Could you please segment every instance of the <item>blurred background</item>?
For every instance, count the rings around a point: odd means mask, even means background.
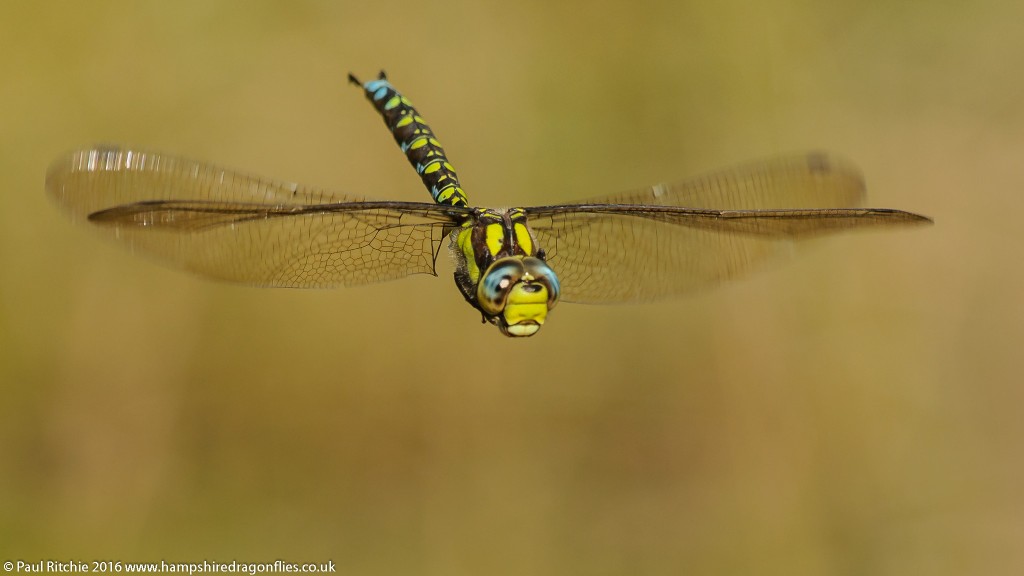
[[[1024,359],[1024,274],[1021,269],[1024,136],[1024,5],[1019,2],[678,2],[303,2],[179,1],[3,2],[0,9],[0,559],[334,562],[344,574],[1016,574],[1024,570]],[[270,177],[386,199],[426,201],[426,193],[360,91],[346,84],[346,72],[369,78],[381,68],[414,101],[444,143],[474,204],[497,206],[543,204],[626,190],[780,153],[825,149],[852,159],[865,171],[871,204],[933,216],[936,226],[840,236],[816,242],[788,262],[720,288],[652,305],[615,307],[560,305],[540,335],[520,342],[503,338],[463,302],[443,257],[439,276],[337,291],[259,290],[208,282],[139,258],[68,219],[43,192],[49,162],[73,149],[111,141],[192,157]]]

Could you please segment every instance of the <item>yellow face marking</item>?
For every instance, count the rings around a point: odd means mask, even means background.
[[[488,249],[492,256],[496,256],[503,246],[504,244],[504,227],[498,223],[494,223],[486,226],[485,234],[486,232],[486,244]]]
[[[546,303],[537,303],[535,304],[519,304],[521,305],[506,304],[503,315],[507,324],[511,326],[524,321],[531,321],[539,324],[543,324],[548,310]]]
[[[540,290],[533,292],[525,290],[525,284],[521,283],[513,287],[509,293],[503,315],[506,323],[510,326],[526,321],[534,322],[541,325],[544,323],[548,309],[547,301],[548,297],[547,289],[542,286]]]
[[[513,226],[516,242],[527,255],[534,255],[533,248],[532,239],[528,230],[525,224],[517,222]]]

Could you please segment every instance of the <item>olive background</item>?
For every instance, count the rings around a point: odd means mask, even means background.
[[[222,0],[39,2],[0,2],[0,560],[334,562],[341,574],[1016,574],[1024,570],[1024,273],[1020,267],[1024,202],[1024,4],[1012,1],[660,2],[270,2]],[[362,93],[345,82],[348,71],[369,78],[380,69],[416,104],[445,146],[474,205],[540,205],[636,188],[781,153],[826,149],[851,159],[865,172],[871,206],[912,210],[935,218],[934,227],[841,235],[799,246],[794,259],[712,290],[638,307],[559,304],[538,336],[514,342],[483,324],[453,286],[449,258],[439,260],[439,275],[336,291],[264,290],[214,283],[142,259],[67,219],[42,188],[48,164],[64,153],[98,143],[121,143],[195,158],[265,176],[385,199],[426,201],[429,197]]]

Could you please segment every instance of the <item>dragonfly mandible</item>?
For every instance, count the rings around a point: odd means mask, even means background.
[[[422,273],[437,275],[436,262],[446,240],[456,262],[455,282],[466,301],[506,336],[535,335],[558,302],[597,303],[641,302],[677,295],[703,285],[736,277],[757,263],[788,250],[792,242],[845,230],[931,223],[925,216],[893,209],[862,208],[866,192],[859,171],[836,158],[822,153],[777,157],[690,179],[572,203],[504,209],[472,208],[442,145],[409,100],[398,92],[381,72],[377,79],[364,83],[349,74],[349,80],[362,88],[433,197],[434,202],[381,201],[257,177],[187,159],[126,148],[98,147],[78,151],[56,161],[47,172],[46,190],[73,215],[105,229],[132,248],[207,277],[254,286],[320,288],[360,285]]]

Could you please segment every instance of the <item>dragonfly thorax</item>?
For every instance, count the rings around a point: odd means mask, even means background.
[[[547,312],[558,302],[560,291],[558,277],[544,260],[543,251],[538,250],[528,226],[525,211],[514,208],[509,210],[478,209],[453,237],[452,248],[457,261],[455,280],[467,301],[481,312],[485,321],[497,325],[504,334],[510,336],[530,336],[537,332],[546,319]]]

